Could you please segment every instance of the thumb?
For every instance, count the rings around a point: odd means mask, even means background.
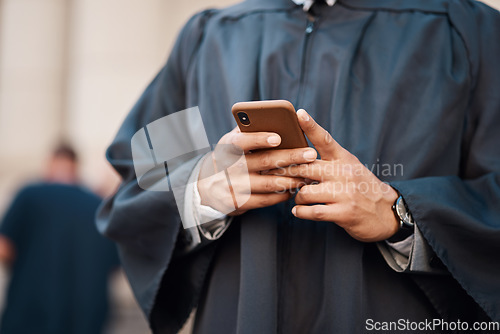
[[[307,137],[316,149],[320,155],[322,160],[334,160],[339,159],[345,150],[337,143],[329,133],[318,124],[316,122],[304,109],[299,109],[297,113],[299,124]]]

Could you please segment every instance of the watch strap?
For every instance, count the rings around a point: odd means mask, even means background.
[[[390,243],[394,243],[399,242],[404,240],[410,236],[414,233],[414,224],[410,225],[403,221],[404,218],[399,215],[396,207],[398,203],[402,201],[407,211],[411,221],[411,213],[406,205],[404,199],[401,194],[397,191],[399,196],[393,204],[392,209],[396,218],[399,223],[399,228],[397,232],[391,237],[386,240]]]

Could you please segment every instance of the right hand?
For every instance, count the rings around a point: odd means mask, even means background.
[[[242,160],[227,168],[233,190],[237,199],[239,194],[246,193],[250,195],[247,201],[232,212],[227,208],[235,208],[234,201],[228,185],[225,173],[217,173],[218,162],[214,160],[214,156],[221,156],[217,154],[208,154],[203,161],[198,182],[198,188],[202,204],[213,208],[229,215],[239,215],[249,210],[273,205],[288,200],[293,195],[292,191],[306,184],[303,178],[286,176],[266,175],[260,173],[272,169],[313,162],[316,160],[317,154],[313,148],[305,148],[270,150],[251,152],[256,150],[277,147],[281,141],[279,134],[266,132],[242,133],[239,128],[235,128],[220,139],[214,151],[217,152],[218,147],[232,147],[242,151],[236,154],[245,154],[246,164]],[[231,154],[235,154],[234,149]]]

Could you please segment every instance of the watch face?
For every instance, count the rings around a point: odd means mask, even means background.
[[[400,196],[397,201],[396,206],[396,211],[403,224],[410,227],[414,225],[413,220],[411,215],[408,211],[406,207],[406,205],[402,197]]]

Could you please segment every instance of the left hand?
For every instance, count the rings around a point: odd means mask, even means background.
[[[381,181],[352,154],[338,144],[326,130],[321,127],[309,116],[305,110],[301,109],[297,113],[300,125],[304,132],[321,156],[321,159],[309,164],[304,164],[271,170],[268,174],[306,178],[316,182],[312,184],[303,186],[297,194],[295,201],[297,205],[293,207],[292,212],[297,218],[320,221],[331,221],[345,229],[347,233],[359,241],[368,242],[380,241],[389,238],[397,232],[399,224],[392,210],[392,206],[398,196],[397,192],[389,185]]]

